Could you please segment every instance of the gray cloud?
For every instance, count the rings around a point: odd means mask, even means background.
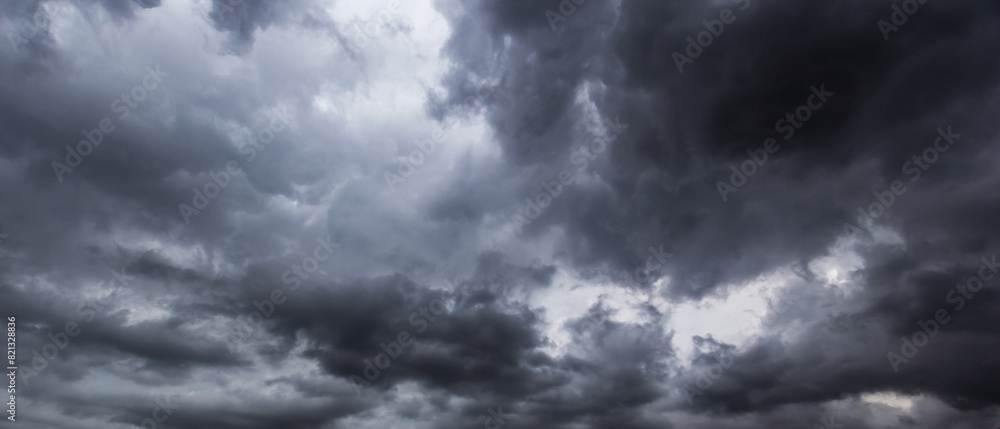
[[[996,2],[973,0],[920,4],[850,1],[840,3],[551,0],[527,3],[489,0],[401,3],[229,1],[206,2],[13,0],[0,5],[0,28],[9,39],[0,49],[0,180],[0,292],[0,314],[17,318],[18,423],[30,427],[141,427],[161,398],[176,394],[177,409],[156,427],[278,428],[473,427],[504,415],[504,426],[521,428],[816,427],[834,421],[847,427],[983,427],[997,422],[997,317],[991,309],[1000,297],[990,263],[999,251],[996,112],[1000,18]],[[790,292],[790,301],[753,310],[757,327],[736,334],[747,306],[769,299],[761,290]],[[395,188],[383,179],[403,166],[414,167]],[[899,27],[885,39],[880,19]]]

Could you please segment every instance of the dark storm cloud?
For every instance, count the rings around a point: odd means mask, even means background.
[[[554,227],[566,228],[569,257],[584,272],[596,266],[615,271],[641,266],[646,244],[662,243],[674,256],[660,274],[671,277],[671,297],[702,296],[729,282],[739,283],[788,263],[803,263],[825,254],[848,222],[857,225],[858,207],[866,209],[897,179],[907,186],[877,222],[900,228],[907,246],[876,245],[865,255],[866,267],[851,280],[867,291],[849,305],[839,301],[829,320],[816,320],[797,345],[765,341],[736,359],[745,365],[728,373],[696,403],[698,409],[743,413],[793,403],[817,403],[867,392],[894,390],[911,394],[930,393],[959,408],[995,405],[997,389],[971,375],[948,376],[962,361],[988,375],[998,366],[976,346],[997,337],[993,317],[971,309],[961,315],[964,321],[941,332],[934,352],[921,352],[919,367],[894,375],[885,357],[891,346],[944,304],[946,292],[983,257],[1000,249],[995,222],[998,185],[991,111],[995,111],[998,62],[983,56],[999,47],[996,4],[978,1],[922,4],[886,41],[876,22],[893,18],[892,2],[719,2],[534,2],[531,6],[494,1],[472,3],[441,2],[439,7],[450,15],[457,32],[446,49],[458,65],[447,80],[455,104],[469,91],[487,58],[502,50],[504,97],[495,99],[486,113],[501,139],[510,174],[526,174],[521,195],[534,195],[540,181],[553,177],[576,144],[572,132],[581,115],[572,95],[586,84],[602,117],[621,117],[631,126],[594,167],[605,187],[571,186],[532,226],[533,235]],[[701,21],[716,19],[725,7],[737,17],[680,73],[672,53],[686,53],[687,38],[707,29]],[[731,165],[740,166],[771,136],[781,145],[738,191],[722,199],[716,182],[730,183]],[[811,100],[814,88],[834,94],[786,139],[777,122]],[[923,155],[949,126],[961,136],[934,165],[918,167],[912,157]],[[835,350],[858,354],[853,365],[840,365]],[[993,289],[975,297],[984,308],[997,300]],[[573,13],[560,13],[551,26],[546,14],[562,6]],[[519,205],[517,193],[511,199],[511,212]]]
[[[533,367],[551,364],[550,360],[535,350],[544,342],[533,328],[538,317],[530,310],[514,303],[505,303],[489,283],[503,289],[515,286],[506,281],[480,279],[461,292],[422,288],[399,275],[329,289],[304,291],[293,296],[275,319],[275,330],[290,342],[300,330],[310,338],[309,356],[317,358],[330,373],[346,379],[353,375],[363,378],[366,365],[384,351],[381,345],[396,342],[402,332],[413,342],[385,371],[372,370],[369,374],[379,373],[370,384],[377,389],[384,390],[401,381],[411,379],[419,380],[431,386],[452,389],[469,394],[472,390],[516,396],[529,390],[537,369]]]
[[[37,349],[44,363],[24,386],[23,418],[36,427],[140,426],[163,395],[178,395],[179,409],[156,427],[291,428],[372,427],[477,427],[501,414],[507,428],[820,427],[833,420],[852,428],[986,426],[996,418],[999,279],[987,280],[973,296],[968,282],[1000,251],[996,127],[1000,9],[994,1],[927,1],[888,34],[877,22],[893,22],[893,2],[695,1],[439,1],[434,6],[447,22],[408,15],[410,3],[383,22],[339,2],[215,0],[209,5],[134,0],[70,2],[14,0],[0,4],[7,41],[0,54],[0,182],[0,265],[0,311],[18,316],[20,364],[29,367]],[[724,299],[775,272],[789,273],[792,299],[767,315],[749,343],[738,347],[709,334],[686,337],[671,311]],[[381,174],[438,130],[445,136],[417,173],[392,192]],[[861,262],[842,285],[828,285],[813,261],[833,256],[847,234]],[[105,118],[116,127],[69,173],[53,169],[100,126]],[[905,348],[942,309],[949,317],[913,355]],[[523,226],[510,221],[544,191],[551,201]],[[872,401],[888,391],[914,401],[909,411]],[[726,8],[736,17],[704,46],[691,47],[723,21]],[[440,53],[424,39],[444,27],[451,33]],[[380,25],[379,36],[362,41],[357,19]],[[59,345],[71,322],[81,331]],[[572,172],[573,181],[555,187],[562,171]],[[718,325],[730,325],[728,310],[718,310]],[[220,176],[234,162],[241,172]],[[150,69],[163,79],[150,86]]]
[[[79,390],[56,396],[50,394],[72,383],[92,379],[166,387],[200,379],[202,371],[245,367],[253,362],[228,350],[215,318],[245,314],[243,307],[274,286],[294,256],[283,259],[271,247],[282,226],[301,225],[290,219],[271,218],[257,233],[236,238],[226,210],[235,201],[259,204],[263,194],[291,192],[290,182],[270,178],[290,156],[282,142],[293,137],[292,129],[275,135],[270,147],[251,165],[239,150],[247,135],[268,125],[281,96],[294,100],[295,92],[312,93],[324,78],[315,73],[292,82],[256,87],[252,78],[227,78],[211,83],[209,67],[161,56],[150,61],[122,54],[103,60],[83,42],[76,53],[57,46],[50,30],[53,17],[82,11],[95,27],[128,25],[119,19],[138,19],[138,6],[128,2],[106,3],[109,14],[94,13],[97,7],[85,3],[64,11],[65,3],[4,3],[5,31],[48,7],[43,24],[19,53],[5,41],[0,68],[4,69],[2,131],[3,181],[20,185],[3,187],[0,226],[4,232],[2,310],[18,317],[20,361],[26,371],[32,367],[33,349],[44,354],[60,343],[67,323],[75,323],[79,330],[57,354],[37,361],[42,368],[24,383],[26,398],[52,398],[50,404],[68,404],[79,398]],[[325,406],[280,407],[283,411],[267,412],[260,407],[220,412],[220,405],[205,405],[203,417],[171,417],[171,423],[183,427],[244,427],[247,421],[260,421],[260,427],[292,426],[314,427],[358,410],[347,406],[340,413]],[[231,160],[240,160],[251,183],[237,176],[218,199],[182,233],[176,226],[184,224],[177,205],[192,198],[192,188],[212,181],[207,171],[219,171]],[[76,149],[84,131],[98,128],[103,117],[112,120],[116,128],[61,181],[53,174],[52,161],[65,162],[67,144]],[[166,75],[155,90],[150,88],[124,118],[113,104],[143,82],[147,67],[161,68]],[[255,273],[267,270],[268,277],[243,279],[239,275],[219,272],[232,266],[178,262],[177,255],[200,255],[217,262],[235,255]],[[174,52],[184,40],[144,40],[144,51]],[[291,180],[303,184],[318,179],[313,169],[295,160],[304,176]],[[147,239],[179,246],[177,253],[140,243]],[[90,422],[67,423],[52,419],[47,427],[89,427]],[[29,421],[46,421],[41,411],[21,414]],[[94,418],[93,403],[79,406],[86,418]],[[66,60],[84,59],[81,70],[69,66]],[[158,310],[168,317],[142,321]],[[131,279],[120,285],[112,270]],[[116,400],[104,398],[102,404],[112,410]],[[234,247],[221,244],[234,239],[243,243]],[[309,241],[314,232],[305,231],[301,242]],[[48,57],[37,55],[41,48],[50,49]],[[142,418],[118,421],[138,425]],[[323,129],[312,138],[332,134]],[[88,60],[103,66],[89,69]],[[233,137],[232,127],[245,131]]]
[[[199,336],[189,323],[179,319],[172,319],[161,322],[128,323],[128,310],[115,306],[115,296],[77,303],[63,302],[56,297],[37,294],[29,295],[4,287],[3,294],[5,298],[3,308],[7,313],[17,315],[23,337],[19,350],[23,366],[22,385],[30,389],[45,389],[52,386],[51,375],[56,374],[78,379],[86,369],[79,366],[81,362],[88,362],[95,354],[139,359],[137,365],[145,370],[156,372],[168,372],[193,366],[232,366],[240,364],[238,357],[226,351],[224,346],[210,339]]]
[[[977,114],[992,98],[976,95],[995,83],[996,62],[977,59],[996,44],[996,39],[979,34],[995,34],[996,14],[981,1],[929,6],[892,40],[884,42],[874,22],[890,15],[889,2],[813,5],[754,1],[683,74],[678,73],[670,53],[685,50],[685,37],[704,29],[699,20],[711,18],[721,7],[697,3],[623,2],[617,12],[608,1],[579,4],[558,33],[550,31],[544,11],[557,9],[559,2],[535,3],[532,10],[498,1],[448,6],[482,11],[460,15],[455,25],[472,33],[451,39],[448,50],[460,63],[449,81],[457,98],[468,84],[457,77],[478,74],[483,53],[506,46],[505,98],[498,98],[488,112],[516,172],[534,163],[570,158],[571,129],[579,115],[569,101],[574,91],[586,82],[599,82],[604,88],[593,95],[602,114],[633,124],[597,168],[610,189],[572,189],[570,195],[556,201],[543,222],[568,225],[574,235],[593,244],[571,256],[579,262],[620,259],[625,236],[610,237],[596,223],[610,220],[623,225],[622,230],[656,230],[660,235],[651,239],[681,251],[668,272],[677,278],[679,292],[698,295],[697,289],[753,275],[797,258],[805,260],[822,253],[854,208],[834,205],[830,195],[895,178],[908,155],[933,143],[935,128],[950,125],[976,134],[978,142],[957,151],[969,156],[991,136]],[[729,165],[749,159],[746,150],[759,148],[766,137],[779,137],[772,125],[811,97],[811,86],[824,87],[835,94],[738,192],[722,205],[715,184],[730,177]],[[882,171],[848,178],[842,173],[869,160],[881,160]],[[631,260],[614,268],[627,269],[638,264]],[[601,25],[619,14],[615,27]]]
[[[519,291],[543,288],[550,281],[551,267],[518,267],[502,261],[496,252],[482,255],[472,277],[458,282],[454,291],[447,286],[427,288],[398,275],[337,286],[297,291],[268,322],[269,330],[283,339],[279,349],[288,350],[299,332],[309,339],[304,356],[318,361],[325,371],[343,381],[357,376],[359,392],[384,394],[405,381],[416,381],[432,392],[438,391],[474,400],[476,404],[459,409],[457,419],[439,427],[468,423],[485,409],[502,404],[508,412],[515,412],[521,427],[563,427],[574,422],[619,422],[630,410],[643,406],[658,397],[658,384],[666,378],[665,358],[671,356],[669,339],[660,328],[611,322],[609,310],[597,306],[583,318],[573,322],[575,356],[555,360],[539,350],[548,341],[538,333],[539,313],[512,299]],[[296,386],[319,394],[327,388],[310,383],[288,380]],[[642,427],[640,419],[625,417],[627,427]],[[527,398],[537,398],[525,406],[514,405]],[[291,356],[279,353],[277,365]],[[398,342],[412,342],[396,349]]]

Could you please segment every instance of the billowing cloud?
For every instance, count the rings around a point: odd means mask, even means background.
[[[15,334],[16,421],[26,427],[420,428],[473,427],[567,428],[988,427],[998,422],[997,300],[1000,192],[996,126],[1000,8],[985,0],[811,3],[740,0],[666,2],[605,0],[360,2],[303,0],[113,1],[11,0],[1,5],[0,88],[0,199],[0,311]]]

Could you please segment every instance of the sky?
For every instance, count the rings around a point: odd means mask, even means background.
[[[1000,147],[997,130],[1000,94],[1000,2],[993,0],[846,0],[819,2],[783,0],[3,0],[0,5],[0,313],[8,329],[3,428],[441,429],[864,428],[963,429],[1000,427],[1000,224]]]

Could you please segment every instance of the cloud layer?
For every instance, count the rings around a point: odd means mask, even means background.
[[[848,427],[967,428],[997,426],[1000,376],[997,269],[1000,180],[995,120],[1000,72],[1000,7],[993,1],[682,2],[577,0],[392,2],[207,0],[178,2],[13,0],[0,5],[6,43],[0,46],[0,176],[0,312],[16,318],[17,424],[30,428],[313,428],[458,427],[579,428]]]

